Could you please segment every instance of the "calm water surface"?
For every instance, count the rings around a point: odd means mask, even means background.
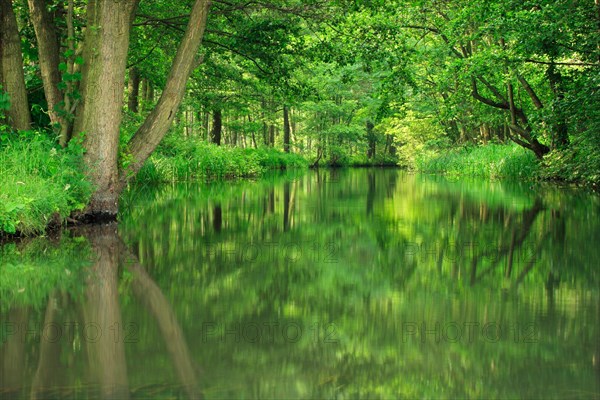
[[[120,223],[67,231],[60,237],[6,245],[0,250],[0,398],[260,398],[596,398],[600,397],[600,199],[594,195],[529,184],[494,183],[407,174],[396,170],[327,170],[267,177],[255,182],[168,185],[133,189],[125,195]]]

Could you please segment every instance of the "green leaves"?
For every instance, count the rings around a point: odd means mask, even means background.
[[[10,95],[2,90],[2,86],[0,83],[0,120],[4,114],[4,112],[9,110],[11,106]],[[0,128],[1,130],[1,126],[0,124]]]

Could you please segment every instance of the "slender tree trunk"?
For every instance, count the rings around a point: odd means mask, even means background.
[[[154,88],[152,84],[149,80],[145,79],[142,82],[142,87],[141,91],[143,99],[142,108],[145,111],[149,111],[154,101]]]
[[[48,111],[51,122],[56,129],[66,123],[61,116],[59,110],[61,108],[60,104],[63,99],[59,87],[61,79],[59,71],[60,54],[58,38],[52,16],[47,9],[46,1],[42,0],[28,0],[30,16],[36,35],[40,69],[44,88],[45,95],[48,105]]]
[[[129,68],[129,82],[128,86],[129,90],[128,103],[128,108],[130,112],[134,113],[138,113],[139,98],[140,78],[139,70],[135,67]]]
[[[251,138],[253,145],[254,148],[257,148],[256,137],[255,138],[255,133],[253,128],[250,129],[252,129],[251,134]],[[252,121],[252,118],[249,114],[248,116],[248,121],[251,125]]]
[[[66,83],[66,88],[63,99],[64,99],[64,122],[61,126],[60,135],[60,142],[61,146],[65,147],[71,138],[73,132],[71,123],[78,103],[73,97],[75,90],[74,80],[70,79]],[[74,14],[74,0],[68,0],[67,17],[67,30],[68,34],[67,39],[68,52],[71,53],[67,59],[67,72],[71,77],[74,73],[75,69],[74,61],[75,47]]]
[[[203,397],[199,389],[197,380],[193,365],[193,360],[190,354],[183,331],[178,323],[176,315],[173,309],[159,287],[151,278],[143,267],[135,258],[128,257],[134,261],[128,264],[128,269],[132,273],[133,279],[131,285],[135,295],[152,315],[157,323],[163,338],[174,368],[177,375],[189,399],[202,399]]]
[[[284,125],[283,129],[284,131],[283,142],[283,146],[284,152],[289,153],[290,153],[290,142],[291,130],[290,126],[289,109],[286,104],[285,106],[284,104],[283,111],[284,121]]]
[[[82,75],[81,93],[83,102],[79,108],[74,128],[75,132],[86,132],[85,145],[86,151],[84,159],[89,169],[89,175],[96,190],[92,196],[88,211],[93,214],[101,214],[116,215],[118,208],[118,197],[120,193],[118,169],[118,159],[119,136],[122,114],[123,94],[131,17],[136,5],[135,0],[117,2],[110,0],[89,0],[87,10],[87,24],[84,54],[85,64]]]
[[[41,399],[45,399],[52,396],[50,390],[52,387],[65,386],[60,373],[61,369],[60,359],[62,347],[61,340],[50,340],[44,337],[40,342],[38,366],[32,381],[30,400]],[[59,318],[59,300],[58,292],[55,291],[50,294],[46,308],[44,323],[44,327],[57,326],[61,326],[61,321]]]
[[[221,145],[222,137],[222,111],[219,109],[215,109],[213,112],[213,124],[211,132],[211,142],[219,146]]]
[[[209,132],[209,123],[210,125],[209,116],[209,112],[204,107],[204,112],[202,113],[203,129],[203,138],[206,140],[208,140]]]
[[[147,109],[146,102],[146,96],[148,81],[144,78],[140,78],[139,99],[139,107],[141,111],[145,111]]]
[[[290,182],[285,182],[284,185],[284,196],[283,203],[284,201],[283,220],[283,229],[284,233],[289,231],[290,223],[290,189],[291,185]]]
[[[396,155],[396,150],[397,152],[396,146],[393,139],[394,139],[392,135],[387,135],[386,142],[387,147],[388,149],[387,154],[393,157],[397,156]]]
[[[215,233],[217,233],[221,232],[222,228],[222,209],[221,204],[218,204],[213,207],[213,229]]]
[[[9,123],[14,129],[21,130],[26,130],[30,129],[31,121],[24,78],[23,65],[23,60],[17,23],[11,0],[0,0],[0,73],[2,90],[9,94],[11,104],[9,110],[5,111]]]
[[[374,127],[374,125],[369,119],[366,123],[367,138],[368,142],[367,158],[370,159],[374,158],[376,154],[376,142],[374,132],[373,133]]]
[[[261,109],[262,118],[263,124],[263,142],[266,147],[267,145],[268,147],[269,143],[268,124],[267,124],[265,116],[266,104],[266,100],[263,98],[261,101],[262,108]]]
[[[274,125],[270,125],[269,128],[269,143],[270,147],[274,147],[275,141],[275,127]]]

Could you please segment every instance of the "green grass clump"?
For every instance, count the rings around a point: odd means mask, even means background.
[[[424,151],[415,161],[415,167],[418,171],[426,173],[440,173],[453,176],[471,176],[492,179],[508,178],[525,179],[535,179],[539,176],[540,168],[538,161],[532,152],[515,144],[504,145],[500,144],[489,144],[484,146],[466,146],[454,149],[440,149]]]
[[[19,133],[2,134],[0,142],[0,236],[13,233],[32,234],[44,232],[51,221],[62,222],[73,211],[82,209],[88,202],[92,188],[82,171],[82,157],[83,151],[78,140],[73,140],[67,149],[62,149],[51,139],[42,132],[23,132]]]
[[[270,148],[247,149],[219,146],[201,141],[192,141],[167,137],[142,168],[136,178],[138,182],[161,182],[207,180],[252,177],[259,176],[270,170],[281,169],[303,168],[307,167],[307,161],[299,155],[286,153]]]

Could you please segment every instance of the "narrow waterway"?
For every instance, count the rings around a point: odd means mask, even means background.
[[[63,233],[61,237],[7,245],[1,249],[0,398],[204,398],[208,399],[257,398],[600,398],[600,198],[583,192],[533,184],[465,180],[409,174],[396,170],[356,169],[277,174],[255,181],[134,187],[124,196],[119,224],[81,228]]]

